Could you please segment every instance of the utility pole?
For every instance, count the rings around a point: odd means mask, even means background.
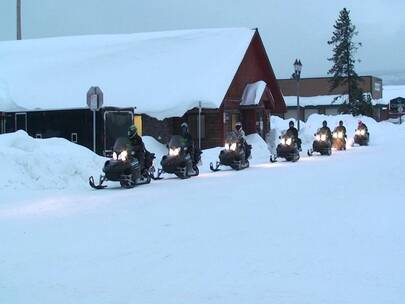
[[[16,15],[17,23],[17,40],[21,40],[22,38],[21,21],[21,0],[17,0],[17,17]]]

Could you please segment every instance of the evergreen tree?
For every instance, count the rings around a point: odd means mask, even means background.
[[[361,42],[354,42],[353,38],[358,35],[355,25],[352,24],[350,17],[350,11],[345,8],[341,12],[334,26],[334,30],[332,38],[328,42],[329,45],[333,45],[333,56],[327,60],[334,62],[333,63],[333,67],[327,73],[332,76],[330,91],[342,86],[342,87],[346,88],[344,93],[341,98],[345,95],[348,96],[341,109],[342,110],[347,113],[351,113],[354,115],[364,114],[365,115],[372,113],[372,108],[371,101],[364,97],[363,92],[359,85],[361,80],[355,70],[355,63],[359,61],[355,59],[355,54],[361,45]]]

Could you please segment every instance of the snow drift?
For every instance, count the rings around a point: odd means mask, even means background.
[[[38,139],[33,138],[23,131],[16,131],[18,132],[0,135],[0,155],[2,171],[0,178],[0,189],[12,189],[16,190],[21,189],[41,190],[48,189],[72,189],[88,187],[88,179],[91,175],[98,177],[102,170],[106,158],[98,156],[88,149],[62,138]],[[166,147],[151,137],[145,135],[144,140],[147,149],[155,154],[160,161],[161,156],[166,153]]]
[[[72,143],[65,139],[58,138],[42,139],[34,139],[22,130],[14,133],[6,134],[0,136],[0,154],[2,173],[0,176],[0,189],[10,188],[13,189],[56,189],[80,187],[87,184],[88,177],[99,170],[104,162],[104,158],[98,156],[88,149],[82,146]]]

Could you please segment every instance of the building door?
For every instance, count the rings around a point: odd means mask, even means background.
[[[112,152],[113,147],[116,139],[120,137],[126,137],[128,130],[129,126],[133,124],[133,113],[130,111],[106,111],[104,114],[104,148],[103,155],[109,156]]]
[[[28,131],[27,130],[27,113],[16,113],[15,116],[15,131],[20,130]]]

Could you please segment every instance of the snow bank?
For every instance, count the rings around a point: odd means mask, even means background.
[[[0,135],[0,163],[1,167],[0,182],[0,189],[34,189],[38,190],[47,189],[57,189],[70,188],[75,189],[79,187],[88,187],[88,180],[89,176],[99,174],[105,159],[96,155],[91,151],[84,147],[72,143],[67,140],[59,138],[41,139],[34,139],[22,130],[15,133]]]

